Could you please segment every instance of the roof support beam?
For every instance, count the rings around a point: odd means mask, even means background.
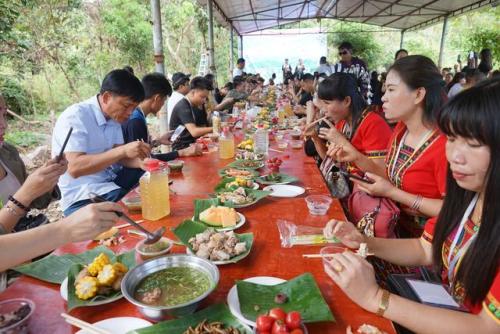
[[[443,25],[441,38],[440,45],[439,55],[438,62],[438,68],[440,69],[442,68],[442,64],[444,49],[445,43],[448,27],[448,17],[447,15],[444,19]]]
[[[426,3],[416,8],[405,15],[406,16],[410,16],[415,13],[428,6],[439,1],[440,0],[433,0],[431,1]],[[386,23],[382,25],[384,27],[397,21],[401,19],[403,17],[399,17]]]
[[[282,4],[280,8],[274,7],[258,11],[250,12],[251,13],[246,13],[231,17],[228,19],[233,20],[239,18],[248,16],[253,14],[257,15],[259,14],[277,10],[281,8],[282,9],[295,6],[302,5],[304,1],[300,1],[295,3],[283,5]]]
[[[258,30],[259,28],[257,22],[257,17],[253,7],[252,0],[248,0],[254,20],[255,25]]]
[[[151,7],[153,23],[153,39],[154,53],[155,71],[159,73],[165,74],[165,70],[163,49],[162,28],[161,18],[160,1],[158,0],[151,0]]]
[[[400,49],[403,49],[404,38],[405,30],[403,29],[401,30],[400,45]]]
[[[348,17],[355,12],[364,5],[365,1],[366,0],[361,0],[363,1],[360,1],[359,5],[355,7],[351,12],[350,10],[348,14],[344,14],[347,12],[345,12],[342,14],[340,14],[341,17],[345,17],[344,16]]]
[[[213,17],[213,0],[208,0],[208,33],[209,55],[209,65],[210,73],[212,73],[213,74],[215,78],[214,82],[217,82],[216,77],[215,55],[214,52],[214,33],[213,24],[214,26]]]
[[[392,9],[392,7],[402,1],[403,0],[398,0],[394,2],[380,10],[376,13],[373,15],[368,17],[361,22],[361,23],[365,23],[369,20],[386,11],[390,8]]]

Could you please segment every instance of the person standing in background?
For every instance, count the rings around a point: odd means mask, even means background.
[[[245,64],[245,60],[244,58],[240,58],[237,60],[237,64],[233,71],[232,76],[233,78],[237,76],[242,76],[246,73],[244,72]]]
[[[181,72],[173,73],[172,80],[173,92],[171,96],[167,102],[167,121],[169,125],[172,114],[174,108],[179,101],[183,99],[190,89],[189,84],[190,80],[190,76],[185,74]]]

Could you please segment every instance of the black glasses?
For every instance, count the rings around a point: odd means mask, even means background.
[[[338,53],[339,55],[340,56],[348,54],[348,51],[344,51],[346,50],[342,51],[341,51]]]

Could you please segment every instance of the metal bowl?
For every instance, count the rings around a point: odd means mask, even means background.
[[[121,289],[124,296],[129,302],[135,305],[144,316],[154,321],[160,321],[172,316],[178,317],[190,314],[194,312],[201,301],[209,295],[217,286],[219,279],[219,271],[216,265],[207,260],[192,255],[182,254],[174,254],[150,260],[143,263],[134,268],[127,273],[121,283]],[[138,284],[147,276],[161,270],[173,267],[187,267],[185,266],[199,270],[208,275],[212,282],[212,286],[202,295],[193,300],[186,303],[168,307],[164,306],[154,306],[142,303],[134,298],[134,293]]]

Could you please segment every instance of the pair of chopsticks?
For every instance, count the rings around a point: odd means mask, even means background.
[[[302,256],[305,258],[327,258],[332,257],[335,255],[333,254],[303,254]],[[374,256],[374,254],[372,253],[367,253],[367,256]]]
[[[108,331],[93,325],[89,323],[77,318],[65,313],[61,313],[61,315],[65,320],[68,323],[72,325],[88,332],[92,334],[112,334],[112,333]]]

